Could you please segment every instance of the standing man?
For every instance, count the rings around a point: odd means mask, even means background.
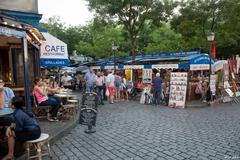
[[[160,73],[156,73],[156,77],[154,78],[152,82],[153,92],[153,104],[157,105],[161,105],[160,104],[161,91],[162,79],[160,77]]]
[[[65,71],[63,76],[61,78],[61,82],[62,84],[65,89],[72,89],[72,80],[73,80],[71,76],[67,74],[69,73],[66,71]]]
[[[94,80],[96,76],[94,73],[93,69],[90,67],[88,73],[87,72],[84,78],[84,79],[86,83],[86,91],[93,91],[94,89]]]
[[[94,84],[96,85],[97,93],[99,97],[99,100],[101,101],[99,101],[101,105],[104,105],[103,100],[103,89],[104,79],[102,75],[101,76],[101,72],[97,72],[97,76],[95,77]]]
[[[106,83],[108,91],[109,91],[109,97],[108,100],[109,98],[109,103],[112,104],[114,103],[114,95],[115,81],[115,77],[112,72],[114,71],[110,70],[107,72],[109,73],[107,77]]]

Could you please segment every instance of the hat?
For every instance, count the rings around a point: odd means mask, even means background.
[[[160,73],[156,73],[156,77],[160,77]]]

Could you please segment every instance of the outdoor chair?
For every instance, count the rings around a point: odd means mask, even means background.
[[[41,133],[41,136],[39,138],[35,140],[31,140],[26,142],[27,146],[27,152],[28,160],[31,159],[35,159],[37,158],[38,160],[42,160],[42,157],[45,156],[49,156],[51,159],[52,157],[49,141],[49,135],[46,133]],[[40,148],[36,147],[39,146]]]
[[[34,106],[33,111],[35,116],[36,115],[37,118],[49,118],[47,117],[49,112],[49,111],[51,107],[50,105],[44,106],[39,106],[39,104],[38,104],[35,96],[33,93],[33,100]]]

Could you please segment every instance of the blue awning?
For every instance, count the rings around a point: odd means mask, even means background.
[[[143,58],[140,60],[139,61],[139,62],[143,62],[156,61],[168,61],[175,60],[179,60],[179,57],[156,57],[154,58]]]
[[[180,58],[180,61],[188,61],[188,64],[209,64],[209,61],[210,59],[208,54],[200,54],[198,55],[193,55],[185,57]],[[214,61],[212,58],[212,63],[213,65]]]

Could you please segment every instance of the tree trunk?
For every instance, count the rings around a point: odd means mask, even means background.
[[[136,48],[136,35],[135,34],[131,34],[131,38],[130,36],[131,40],[131,48],[132,60],[132,64],[135,64],[135,60]]]

